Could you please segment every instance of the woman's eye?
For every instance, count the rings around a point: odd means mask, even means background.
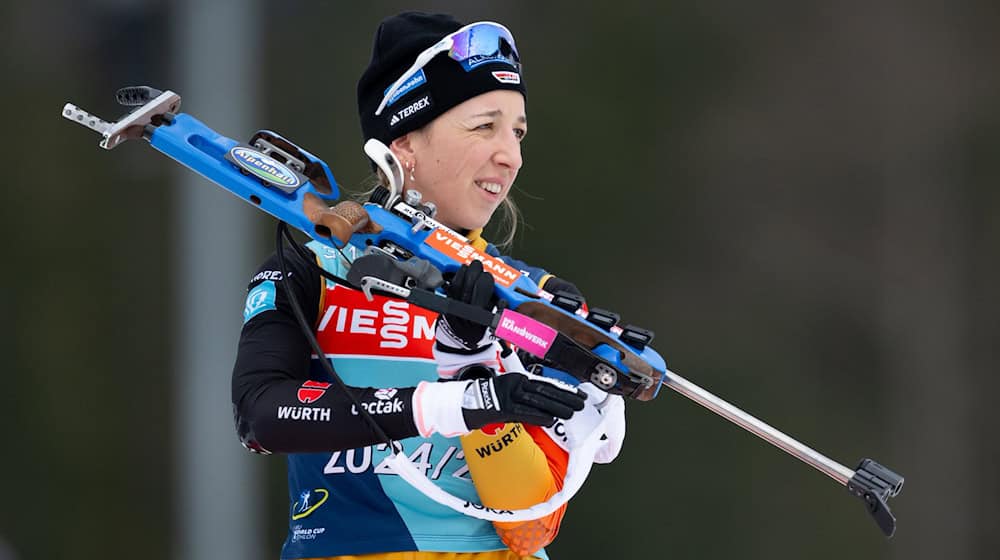
[[[514,131],[515,135],[519,141],[524,139],[526,135],[526,130],[521,128],[515,128]]]
[[[476,127],[477,130],[489,130],[493,128],[493,123],[485,123]]]

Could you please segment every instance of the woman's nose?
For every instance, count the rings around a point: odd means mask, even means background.
[[[510,132],[499,139],[499,144],[494,155],[494,161],[498,164],[510,168],[515,171],[519,170],[523,163],[521,155],[520,142],[513,131],[508,131]]]

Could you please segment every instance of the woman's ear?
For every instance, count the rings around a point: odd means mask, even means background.
[[[389,147],[390,149],[403,164],[405,167],[410,162],[415,161],[415,144],[414,133],[410,132],[393,140]]]

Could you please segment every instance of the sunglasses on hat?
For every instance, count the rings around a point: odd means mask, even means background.
[[[482,64],[493,62],[505,62],[514,66],[520,72],[520,62],[512,34],[505,26],[492,22],[477,22],[465,26],[445,37],[419,54],[413,65],[400,76],[386,91],[374,115],[379,115],[394,99],[397,93],[402,87],[437,55],[447,52],[449,57],[460,63],[467,72]]]

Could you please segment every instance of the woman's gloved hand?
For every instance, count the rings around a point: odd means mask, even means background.
[[[484,366],[477,365],[466,369],[460,376],[463,380],[437,383],[421,382],[414,393],[413,400],[414,419],[419,432],[425,437],[437,432],[448,437],[459,435],[492,423],[519,422],[549,427],[559,419],[567,420],[576,412],[582,410],[587,397],[585,393],[559,381],[530,374],[513,372],[497,375]],[[479,374],[467,371],[473,368],[484,370]]]
[[[489,310],[493,309],[495,302],[493,276],[484,270],[480,261],[474,259],[470,264],[461,266],[450,281],[445,291],[448,297],[465,303]],[[445,349],[461,353],[466,353],[478,351],[492,342],[492,338],[487,338],[487,327],[459,317],[445,314],[440,316],[436,328],[436,343]]]
[[[459,371],[472,365],[481,364],[495,368],[499,366],[494,338],[487,327],[456,316],[444,314],[438,317],[435,328],[435,343],[433,349],[433,355],[437,364],[439,377],[443,379],[453,379]],[[463,265],[452,278],[446,290],[448,297],[492,311],[495,303],[493,275],[484,271],[481,262],[475,260],[468,265]]]
[[[435,330],[434,355],[441,379],[455,381],[440,383],[422,382],[413,395],[414,420],[420,433],[426,437],[433,433],[449,436],[459,435],[492,423],[520,422],[550,427],[559,419],[569,419],[575,412],[583,409],[587,394],[567,384],[532,374],[512,372],[497,376],[493,368],[498,367],[497,347],[487,326],[444,313],[438,319]],[[493,276],[483,269],[481,262],[475,260],[459,268],[445,290],[448,297],[491,311],[495,305]]]

